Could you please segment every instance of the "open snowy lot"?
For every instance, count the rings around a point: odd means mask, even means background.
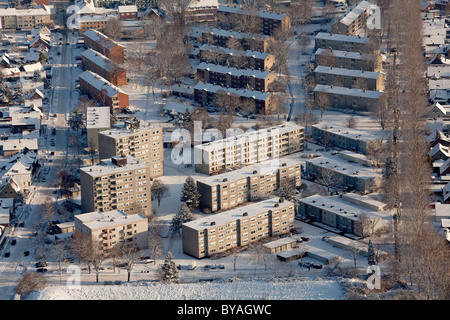
[[[164,284],[148,282],[139,282],[127,284],[106,286],[100,285],[92,285],[84,286],[80,289],[70,289],[65,286],[48,287],[40,292],[29,296],[28,299],[37,300],[159,300],[340,300],[342,296],[342,290],[338,280],[326,280],[307,278],[306,279],[285,281],[281,280],[269,281],[239,281],[227,282],[223,281],[208,283],[209,282],[190,284]]]

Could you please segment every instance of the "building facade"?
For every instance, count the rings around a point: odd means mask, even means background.
[[[75,230],[77,230],[88,239],[92,239],[93,244],[98,244],[99,248],[106,253],[114,248],[120,248],[124,246],[131,245],[135,246],[138,250],[142,250],[148,248],[148,219],[140,214],[128,215],[119,209],[105,212],[92,212],[80,214],[74,216]]]
[[[213,212],[221,210],[226,210],[248,202],[253,202],[273,196],[282,188],[288,188],[292,189],[301,186],[301,166],[299,160],[294,157],[287,157],[279,158],[278,161],[269,161],[250,166],[230,172],[201,179],[197,179],[197,189],[201,195],[200,200],[200,208]]]
[[[29,30],[47,25],[53,24],[53,12],[52,14],[53,6],[41,5],[40,7],[32,9],[0,8],[0,23],[2,29],[8,29]]]
[[[100,53],[117,63],[124,63],[124,57],[125,53],[124,47],[101,32],[96,30],[91,29],[83,32],[84,45],[87,49],[91,49]]]
[[[116,86],[123,86],[127,84],[126,70],[120,67],[112,61],[107,57],[91,49],[87,49],[81,53],[82,61],[82,66],[83,70],[87,70],[99,75],[111,83]]]
[[[199,258],[207,257],[219,253],[224,252],[233,248],[245,246],[265,238],[288,233],[294,226],[295,211],[294,204],[295,203],[277,197],[255,203],[203,218],[182,224],[182,234],[183,252],[194,257]]]
[[[147,217],[151,217],[151,196],[150,169],[148,165],[130,156],[116,156],[109,159],[101,159],[99,165],[84,167],[80,168],[80,176],[82,207],[82,212],[88,212],[99,211],[104,212],[118,209],[128,214],[133,214],[140,213]]]
[[[359,52],[326,49],[322,48],[318,48],[315,53],[315,62],[317,66],[326,66],[347,69],[360,70],[364,71],[377,72],[382,70],[382,59],[380,55],[370,54],[366,54]]]
[[[364,71],[353,69],[347,69],[318,65],[314,71],[316,84],[329,85],[373,91],[384,91],[384,84],[385,76],[381,71],[375,72]]]
[[[99,155],[100,159],[104,159],[119,155],[131,156],[144,163],[149,164],[149,174],[152,179],[163,176],[164,172],[163,136],[163,128],[145,122],[143,123],[137,123],[127,124],[122,128],[117,127],[107,130],[98,133],[99,149]]]

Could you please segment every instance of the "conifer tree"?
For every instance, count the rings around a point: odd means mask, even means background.
[[[174,261],[173,260],[173,254],[169,251],[166,256],[164,263],[162,267],[162,272],[161,277],[163,282],[172,283],[178,283],[179,281],[179,271]]]
[[[196,183],[195,182],[193,178],[189,176],[186,180],[184,184],[180,201],[188,206],[189,209],[194,209],[198,208],[200,195],[197,189]]]

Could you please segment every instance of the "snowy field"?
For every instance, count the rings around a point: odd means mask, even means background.
[[[29,300],[148,300],[341,300],[342,292],[339,282],[335,280],[325,280],[305,279],[303,280],[277,281],[270,282],[266,281],[245,281],[202,283],[190,284],[164,284],[148,282],[141,282],[119,285],[106,286],[98,285],[83,286],[82,289],[70,289],[65,286],[49,287],[28,297]]]

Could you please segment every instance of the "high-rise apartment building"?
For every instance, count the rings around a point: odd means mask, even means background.
[[[80,168],[81,195],[82,203],[82,212],[88,212],[99,211],[104,212],[118,209],[128,214],[134,214],[139,213],[147,217],[151,216],[151,194],[150,171],[149,165],[130,156],[114,156],[108,159],[101,159],[99,165]]]
[[[105,159],[117,155],[131,156],[144,163],[149,164],[149,174],[152,179],[163,176],[164,172],[163,136],[163,130],[160,126],[151,124],[150,122],[135,121],[133,122],[126,122],[123,128],[116,127],[108,130],[103,131],[98,133],[99,149],[99,155],[100,159]]]

